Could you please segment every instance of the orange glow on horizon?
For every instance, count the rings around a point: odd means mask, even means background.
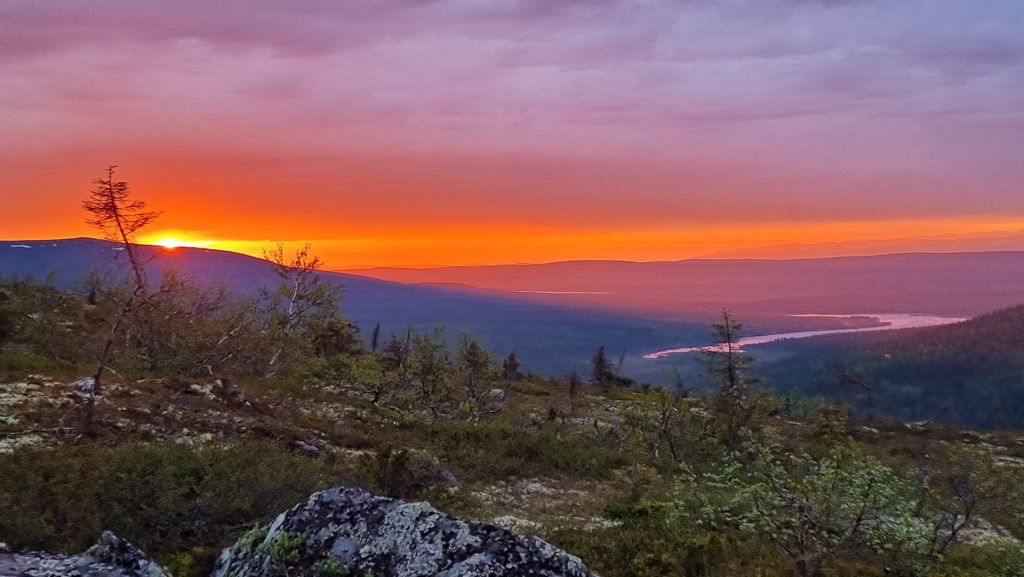
[[[674,228],[631,230],[555,230],[527,227],[418,227],[414,230],[386,230],[372,236],[363,231],[346,237],[305,238],[289,227],[278,231],[287,251],[309,243],[332,270],[394,266],[435,266],[550,262],[568,260],[627,260],[642,261],[748,257],[743,251],[775,247],[756,258],[793,258],[928,250],[937,241],[954,249],[962,242],[965,250],[985,250],[978,242],[988,238],[1020,237],[1020,248],[1024,248],[1024,218],[995,220],[975,218],[832,222],[696,224]],[[160,230],[140,238],[141,243],[158,245],[170,250],[189,247],[231,251],[258,257],[276,244],[277,239],[214,238],[207,232],[179,228]]]
[[[149,234],[144,235],[137,240],[141,244],[158,246],[166,250],[171,251],[184,247],[193,248],[207,248],[214,244],[215,241],[196,238],[186,231],[176,230],[170,231],[164,230]]]
[[[171,237],[167,237],[159,240],[153,243],[167,250],[174,250],[182,246],[185,246],[183,242],[175,238]]]

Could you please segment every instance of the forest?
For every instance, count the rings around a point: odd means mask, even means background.
[[[987,429],[1024,427],[1024,306],[1017,306],[982,315],[964,322],[942,327],[834,336],[786,343],[786,356],[773,359],[781,347],[770,345],[764,348],[764,357],[771,359],[762,364],[765,377],[779,394],[844,399],[865,418],[876,417],[964,424]]]

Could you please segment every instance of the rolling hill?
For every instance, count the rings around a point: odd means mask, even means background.
[[[726,305],[753,329],[766,317],[806,313],[913,313],[958,316],[972,316],[1017,303],[1024,297],[1024,252],[917,253],[793,260],[689,260],[665,262],[577,261],[544,264],[432,268],[428,269],[366,269],[348,272],[407,283],[459,283],[480,288],[514,292],[541,302],[573,303],[595,308],[658,318],[707,318]]]
[[[343,313],[367,334],[379,321],[383,334],[402,333],[411,325],[425,330],[442,324],[453,338],[463,329],[477,335],[492,350],[501,355],[516,350],[525,370],[558,376],[576,368],[585,372],[591,356],[599,345],[608,345],[610,350],[638,352],[688,339],[703,339],[707,331],[704,324],[636,318],[621,314],[595,312],[568,305],[529,301],[513,295],[454,286],[448,287],[409,285],[343,273],[322,272],[323,278],[344,288]],[[91,270],[111,279],[125,273],[126,262],[115,243],[95,239],[80,238],[60,240],[0,241],[0,277],[31,277],[47,281],[60,288],[76,288]],[[193,248],[179,248],[172,251],[144,244],[140,249],[152,274],[173,269],[201,282],[226,286],[239,293],[248,293],[277,281],[269,265],[263,260],[231,252]]]
[[[322,272],[327,281],[344,287],[343,312],[367,333],[379,321],[385,336],[411,325],[425,330],[443,324],[453,338],[462,329],[477,335],[498,355],[516,350],[526,369],[555,376],[575,369],[586,373],[593,350],[605,344],[613,357],[625,356],[625,373],[641,380],[660,383],[669,364],[687,365],[684,359],[648,363],[642,355],[659,349],[711,343],[707,326],[725,305],[747,326],[745,334],[839,327],[837,319],[786,316],[801,313],[913,313],[970,316],[1024,301],[1024,253],[992,252],[988,253],[913,254],[787,261],[767,260],[701,260],[643,263],[604,261],[433,269],[374,269],[362,273]],[[60,288],[75,288],[92,269],[110,278],[124,273],[126,264],[115,243],[82,238],[61,240],[0,242],[0,275],[47,279]],[[837,360],[850,343],[878,343],[902,333],[877,333],[866,336],[773,344],[758,349],[778,388],[836,394],[834,380],[819,359]],[[265,261],[236,253],[206,249],[142,247],[152,271],[176,270],[202,282],[227,286],[243,294],[276,281]],[[910,418],[924,417],[932,406],[914,400],[912,391],[901,396],[892,393],[893,398],[905,398],[910,406],[893,414]],[[980,422],[975,414],[969,422]]]

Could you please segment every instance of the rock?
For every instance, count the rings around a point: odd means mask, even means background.
[[[441,467],[438,472],[438,480],[443,484],[453,487],[457,487],[461,485],[460,481],[454,473],[446,468]]]
[[[122,569],[130,575],[141,577],[166,577],[165,571],[134,545],[127,541],[118,537],[111,532],[104,531],[98,543],[86,551],[86,555],[97,560]]]
[[[310,442],[299,439],[293,442],[294,447],[304,453],[311,456],[319,456],[323,453],[318,447]]]
[[[490,525],[463,522],[439,512],[426,503],[409,503],[372,495],[360,489],[337,487],[313,494],[307,501],[281,514],[267,527],[252,531],[221,554],[213,577],[271,577],[287,575],[373,575],[377,577],[493,577],[510,576],[561,577],[588,577],[593,576],[580,559],[562,551],[537,538],[520,536]]]
[[[29,577],[52,577],[65,576],[88,577],[167,577],[166,572],[158,565],[147,557],[135,546],[109,532],[104,532],[97,544],[84,553],[77,555],[56,555],[44,553],[10,553],[0,552],[0,575],[7,575]]]
[[[95,391],[96,380],[92,377],[85,377],[75,381],[70,384],[71,389],[89,395],[93,394]]]
[[[238,388],[227,379],[215,379],[213,391],[218,394],[240,405],[247,407],[251,407],[252,403],[242,390]]]
[[[214,385],[208,385],[204,386],[197,384],[190,384],[187,388],[180,391],[182,393],[203,397],[209,400],[218,400],[218,397],[212,391]]]
[[[497,388],[491,388],[484,396],[483,401],[484,409],[489,412],[497,412],[502,408],[506,400],[506,394],[504,390]]]

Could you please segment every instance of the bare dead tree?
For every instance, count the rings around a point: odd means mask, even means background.
[[[839,364],[833,367],[839,386],[848,386],[858,388],[865,392],[868,408],[868,420],[874,419],[874,410],[873,387],[863,375],[854,372]]]
[[[111,165],[106,168],[106,177],[93,180],[95,187],[83,203],[83,207],[91,216],[85,221],[101,231],[107,239],[121,243],[129,259],[135,278],[134,295],[139,298],[147,287],[144,268],[135,247],[135,233],[151,223],[160,216],[159,212],[149,211],[145,201],[133,199],[127,182],[116,180],[115,173],[117,166]]]
[[[95,227],[108,239],[121,243],[132,267],[134,282],[132,291],[120,308],[112,323],[101,350],[91,381],[83,383],[78,386],[87,396],[84,424],[86,430],[91,428],[94,416],[95,398],[99,393],[103,373],[107,366],[112,348],[120,328],[126,318],[136,310],[138,303],[145,300],[148,288],[143,264],[137,253],[134,242],[136,233],[156,219],[161,213],[148,210],[145,201],[132,198],[128,184],[115,178],[116,165],[109,165],[106,170],[106,177],[93,180],[95,186],[83,203],[83,208],[90,214],[86,222]]]
[[[318,273],[324,263],[319,257],[311,254],[311,245],[307,244],[295,252],[292,258],[286,257],[283,245],[279,243],[274,250],[264,251],[264,259],[270,263],[281,281],[277,289],[272,295],[271,302],[273,318],[271,329],[279,340],[279,344],[274,350],[269,360],[270,374],[274,374],[288,339],[317,312],[337,312],[340,300],[339,290],[329,285]]]

